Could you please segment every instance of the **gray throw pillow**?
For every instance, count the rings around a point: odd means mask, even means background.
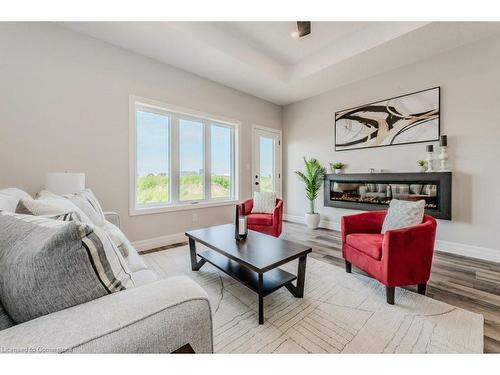
[[[57,311],[87,302],[108,294],[120,291],[134,286],[130,271],[120,252],[102,229],[74,221],[60,221],[44,217],[0,212],[0,299],[5,310],[15,323],[21,323]],[[65,214],[60,218],[71,220],[71,214]]]
[[[15,324],[10,317],[6,312],[3,307],[0,301],[0,331],[11,327],[15,325]]]
[[[92,221],[94,225],[101,227],[104,225],[106,220],[103,211],[99,202],[93,193],[90,189],[86,189],[76,193],[67,194],[63,196],[76,205],[79,209],[83,211],[88,218]]]
[[[72,215],[76,220],[91,226],[97,226],[104,230],[121,252],[126,258],[133,247],[121,230],[106,220],[103,221],[104,214],[99,203],[91,191],[88,189],[79,193],[71,194],[64,196],[57,195],[45,190],[39,192],[36,199],[21,199],[17,205],[16,213],[40,216],[48,216],[57,215],[74,212],[77,216]],[[92,221],[88,216],[93,217]]]
[[[392,199],[388,210],[384,220],[381,233],[384,234],[386,231],[396,229],[412,226],[422,223],[425,206],[425,200],[411,201]]]

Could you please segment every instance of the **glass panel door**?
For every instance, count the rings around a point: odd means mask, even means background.
[[[281,194],[281,137],[279,132],[265,130],[255,127],[254,132],[253,153],[254,157],[253,164],[253,191],[268,192],[275,192],[279,197]]]

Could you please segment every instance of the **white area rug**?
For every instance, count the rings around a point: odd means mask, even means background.
[[[386,303],[385,287],[374,280],[360,274],[348,274],[341,268],[308,257],[304,299],[296,299],[284,287],[264,299],[265,325],[258,325],[257,295],[247,288],[207,263],[197,272],[191,271],[188,246],[145,255],[146,262],[162,277],[184,274],[189,276],[206,290],[211,301],[214,329],[215,353],[404,353],[483,353],[483,316],[432,299],[400,288],[396,288],[396,304],[392,306]],[[297,261],[281,267],[295,274],[297,269]]]

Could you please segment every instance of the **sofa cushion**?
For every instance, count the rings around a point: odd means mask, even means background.
[[[389,208],[384,220],[381,233],[383,234],[388,230],[392,230],[415,225],[422,223],[424,215],[425,204],[425,200],[411,201],[392,199],[389,205]]]
[[[272,213],[276,205],[276,194],[273,192],[254,192],[252,213]]]
[[[18,202],[22,199],[31,199],[31,196],[27,193],[19,189],[15,188],[0,189],[0,211],[15,212]]]
[[[0,301],[0,331],[11,327],[15,325],[15,324],[10,317],[6,312],[3,307]]]
[[[129,255],[126,259],[126,260],[131,271],[135,273],[135,272],[143,270],[148,270],[149,268],[145,263],[142,258],[135,249],[132,251],[130,251]]]
[[[111,293],[133,287],[131,272],[119,251],[102,229],[73,221],[60,221],[38,216],[24,215],[0,212],[0,298],[5,309],[14,322],[20,323],[76,305],[81,304]]]
[[[367,255],[376,260],[380,260],[382,256],[382,245],[384,236],[381,234],[376,234],[354,233],[346,236],[346,243]]]
[[[247,216],[247,224],[250,225],[256,225],[269,226],[273,225],[273,216],[272,214],[260,213],[253,213]]]
[[[145,269],[132,273],[132,277],[134,281],[135,286],[139,286],[151,283],[152,282],[156,281],[159,279],[157,275],[153,270],[149,269]]]

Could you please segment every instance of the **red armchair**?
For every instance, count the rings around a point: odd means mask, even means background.
[[[276,199],[276,204],[273,213],[252,213],[253,205],[253,199],[249,199],[244,202],[245,207],[245,211],[247,215],[247,224],[249,229],[273,236],[275,237],[279,237],[282,231],[282,225],[283,203],[282,199]]]
[[[433,217],[425,215],[422,223],[414,226],[393,230],[389,230],[381,235],[381,229],[387,211],[373,211],[342,217],[341,225],[342,239],[342,255],[345,260],[346,270],[350,274],[352,264],[372,276],[386,286],[386,293],[387,303],[394,304],[395,287],[418,284],[418,293],[425,295],[427,282],[430,276],[436,230],[436,221]]]

